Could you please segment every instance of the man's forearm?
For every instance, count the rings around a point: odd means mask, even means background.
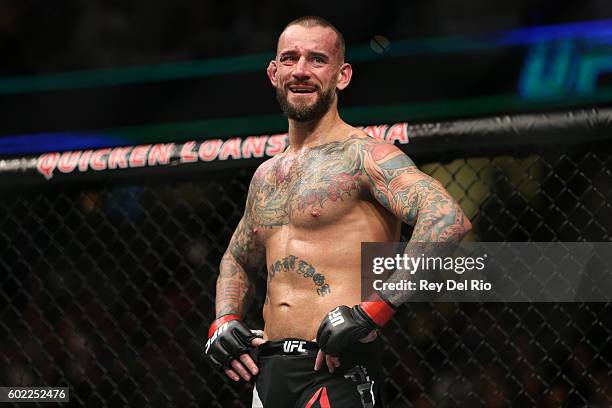
[[[445,256],[453,249],[454,245],[431,245],[431,243],[440,243],[457,244],[471,229],[471,224],[459,206],[454,200],[440,196],[435,196],[435,202],[431,198],[424,206],[418,218],[412,235],[405,252],[406,256],[416,258],[420,257]],[[385,290],[379,292],[383,298],[396,307],[407,301],[414,294],[410,291]],[[409,279],[412,275],[408,270],[400,269],[393,273],[386,282],[397,283]]]
[[[410,242],[459,242],[464,235],[471,229],[471,224],[461,208],[438,181],[432,178],[426,178],[418,182],[413,186],[409,195],[412,199],[407,201],[411,202],[410,211],[403,210],[412,214],[415,220],[414,229]],[[404,221],[410,222],[410,217]]]
[[[427,214],[418,218],[413,233],[409,242],[413,243],[420,242],[441,242],[458,243],[471,229],[471,224],[457,203],[448,204],[448,208],[446,212],[438,214],[427,212]]]
[[[253,297],[253,285],[244,269],[228,251],[224,255],[221,261],[219,276],[217,280],[216,291],[216,318],[229,314],[235,314],[243,317],[249,307]]]

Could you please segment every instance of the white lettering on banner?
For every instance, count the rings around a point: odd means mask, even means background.
[[[388,129],[388,125],[374,125],[372,126],[368,126],[363,129],[364,131],[374,138],[378,140],[384,140]]]
[[[392,126],[387,133],[386,140],[391,143],[398,141],[402,144],[408,144],[408,134],[407,123],[399,123],[401,124],[396,124]]]
[[[167,144],[155,144],[150,151],[148,159],[148,166],[154,166],[158,164],[168,164],[172,155],[174,148],[174,143]]]
[[[53,171],[54,171],[57,165],[60,155],[59,153],[45,153],[38,158],[37,163],[37,171],[43,175],[46,179],[50,179],[53,175]]]
[[[151,167],[170,164],[174,159],[180,163],[206,162],[269,157],[274,156],[284,151],[288,145],[288,136],[286,132],[281,134],[240,137],[234,137],[225,140],[219,139],[208,139],[201,142],[187,141],[182,144],[164,143],[107,148],[44,153],[36,158],[36,170],[47,179],[51,179],[56,169],[63,173],[95,171]],[[385,140],[393,143],[397,141],[402,144],[408,143],[408,123],[398,123],[391,125],[374,125],[361,128],[376,140]]]
[[[264,156],[266,143],[269,136],[249,136],[243,141],[242,146],[242,157],[245,159],[253,157],[259,158]]]
[[[241,139],[239,138],[232,138],[225,141],[217,159],[222,160],[227,160],[230,156],[234,159],[241,159],[241,149],[240,151]]]
[[[58,168],[60,172],[65,173],[69,173],[73,171],[77,166],[81,153],[79,150],[74,152],[66,152],[62,154],[59,160],[57,168]]]
[[[180,157],[180,161],[184,163],[188,163],[197,161],[197,155],[193,150],[196,144],[195,141],[189,141],[185,143],[181,149]]]
[[[98,171],[107,170],[108,156],[112,149],[98,149],[100,150],[95,150],[91,157],[90,161],[89,166],[92,170]]]
[[[109,156],[108,161],[108,168],[110,169],[123,168],[127,168],[128,166],[127,156],[132,148],[130,147],[120,147],[114,149]]]
[[[266,149],[266,156],[273,156],[280,153],[286,149],[287,143],[287,134],[279,134],[273,135],[268,139],[268,146]]]
[[[78,168],[80,172],[84,172],[87,171],[87,170],[92,153],[93,155],[93,150],[88,150],[84,152],[83,153],[79,161],[79,165]]]
[[[200,145],[199,152],[199,157],[201,160],[206,162],[213,161],[217,158],[223,142],[219,139],[215,139],[211,140],[207,140]]]
[[[129,162],[130,167],[141,167],[145,166],[147,155],[152,145],[140,145],[135,147],[134,147],[130,155]]]

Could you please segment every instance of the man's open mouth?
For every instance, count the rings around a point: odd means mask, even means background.
[[[294,86],[290,86],[289,89],[292,93],[301,94],[306,94],[316,92],[316,87],[310,86],[300,86],[296,85]]]

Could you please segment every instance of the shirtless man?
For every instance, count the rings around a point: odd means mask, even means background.
[[[277,93],[277,98],[288,120],[289,147],[282,153],[268,160],[257,169],[251,181],[244,214],[221,261],[216,290],[216,318],[211,327],[205,349],[207,355],[234,381],[256,379],[256,390],[265,408],[309,407],[383,407],[381,368],[375,333],[392,317],[396,307],[404,301],[397,293],[378,293],[375,298],[361,301],[360,242],[391,242],[399,240],[401,221],[415,226],[411,242],[458,241],[470,228],[470,222],[440,183],[421,172],[403,152],[391,144],[376,140],[341,120],[337,109],[338,93],[350,85],[352,66],[344,62],[344,38],[330,23],[317,17],[304,17],[290,23],[279,36],[276,58],[268,65],[267,74]],[[240,321],[247,309],[253,289],[249,274],[265,261],[267,266],[267,293],[263,310],[265,325],[262,339]],[[251,357],[252,350],[257,349],[257,364]]]

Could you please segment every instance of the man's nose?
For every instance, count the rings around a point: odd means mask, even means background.
[[[303,56],[298,59],[298,60],[295,66],[294,73],[293,71],[293,76],[297,79],[301,79],[308,78],[309,76],[309,70],[306,58]]]

